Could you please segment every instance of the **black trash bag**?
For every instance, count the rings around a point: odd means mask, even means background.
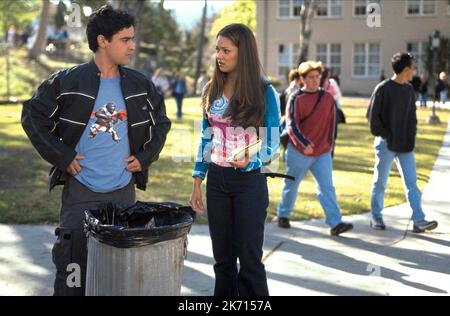
[[[190,206],[183,206],[179,204],[168,202],[159,203],[153,202],[142,202],[138,201],[133,205],[128,207],[123,205],[108,203],[96,209],[85,211],[84,227],[86,234],[90,234],[100,242],[119,248],[124,248],[139,247],[154,244],[162,241],[169,240],[184,236],[190,231],[191,226],[195,220],[195,213]]]

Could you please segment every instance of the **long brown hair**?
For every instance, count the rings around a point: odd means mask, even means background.
[[[230,118],[233,126],[237,126],[245,128],[249,127],[253,127],[257,129],[263,125],[265,109],[264,91],[265,85],[261,76],[261,67],[258,55],[255,37],[250,29],[246,25],[234,23],[226,26],[220,30],[216,37],[222,36],[231,40],[238,49],[238,61],[236,67],[236,75],[233,90],[233,95],[224,116]],[[224,90],[227,74],[220,70],[216,59],[215,69],[212,78],[205,87],[205,92],[202,99],[202,106],[205,113],[209,111],[213,101],[221,97]]]

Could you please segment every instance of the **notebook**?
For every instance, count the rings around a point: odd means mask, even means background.
[[[258,153],[261,149],[262,144],[262,140],[258,138],[258,140],[246,146],[237,148],[232,151],[228,159],[230,161],[243,161],[245,158],[245,154],[247,149],[249,152],[249,158],[250,158]]]

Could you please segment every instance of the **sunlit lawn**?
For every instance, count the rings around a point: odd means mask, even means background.
[[[47,180],[48,164],[40,158],[31,146],[23,132],[19,123],[21,106],[1,106],[0,111],[0,223],[40,223],[57,222],[61,186],[48,193]],[[369,211],[370,189],[374,159],[372,147],[373,139],[369,132],[365,117],[366,105],[343,104],[347,118],[347,124],[340,125],[334,163],[334,181],[340,205],[344,214],[360,213]],[[165,147],[158,161],[151,166],[149,184],[146,192],[139,191],[138,198],[145,201],[171,201],[186,204],[191,193],[192,181],[191,175],[194,155],[197,149],[198,135],[193,136],[194,122],[198,122],[201,117],[198,98],[187,98],[184,104],[184,115],[182,120],[175,120],[175,104],[172,98],[167,100],[168,115],[173,119],[173,125]],[[450,116],[448,111],[438,112],[443,124],[436,126],[427,125],[425,121],[429,114],[429,110],[418,110],[419,124],[417,136],[416,155],[419,183],[419,187],[423,189],[440,147],[442,138]],[[314,180],[309,174],[301,184],[296,205],[293,214],[293,219],[305,219],[322,217],[323,213],[317,200]],[[389,180],[385,206],[391,206],[405,202],[402,182],[395,168]],[[269,178],[270,201],[269,220],[275,216],[276,206],[279,201],[283,180]],[[284,170],[283,163],[280,170]]]
[[[27,51],[24,49],[14,49],[10,51],[10,70],[9,79],[10,97],[14,97],[20,100],[26,98],[31,95],[38,84],[49,76],[49,71],[52,72],[58,69],[65,68],[72,66],[73,64],[50,59],[44,55],[41,55],[38,62],[27,59]],[[2,52],[0,56],[0,100],[6,99],[6,92],[7,88],[6,79],[6,68],[7,70],[5,54]]]

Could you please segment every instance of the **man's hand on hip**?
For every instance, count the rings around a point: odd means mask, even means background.
[[[78,164],[78,160],[82,160],[86,158],[85,157],[80,155],[76,155],[76,156],[66,169],[66,171],[74,176],[80,172],[81,171],[81,167],[79,163]]]
[[[125,159],[125,163],[126,161],[128,165],[127,164],[126,170],[130,172],[138,172],[142,171],[142,167],[139,161],[136,157],[132,155]]]

